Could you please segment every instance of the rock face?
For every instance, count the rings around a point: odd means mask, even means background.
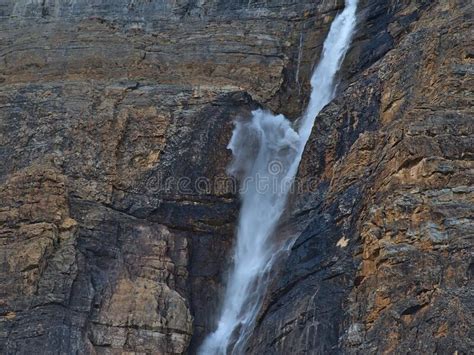
[[[252,109],[262,106],[296,119],[307,101],[310,74],[333,16],[343,7],[343,1],[130,1],[7,1],[0,4],[0,240],[0,352],[6,354],[102,354],[135,353],[170,354],[194,353],[206,333],[214,329],[224,273],[229,264],[238,204],[235,187],[224,172],[231,155],[226,149],[234,119],[248,118]],[[286,260],[279,265],[247,350],[251,354],[384,353],[469,353],[474,346],[469,333],[473,325],[472,247],[474,126],[472,114],[473,54],[470,48],[470,2],[458,0],[440,2],[360,0],[358,33],[343,68],[337,97],[319,116],[297,177],[308,187],[294,195],[282,230],[298,237]]]
[[[471,95],[473,62],[468,41],[470,28],[466,21],[469,3],[460,1],[440,4],[430,3],[365,1],[360,4],[360,24],[351,52],[348,56],[340,95],[319,116],[303,159],[299,174],[302,186],[311,185],[311,191],[303,191],[294,198],[293,211],[287,223],[300,233],[286,263],[281,266],[281,278],[273,284],[248,353],[263,354],[390,353],[469,353],[473,350],[472,333],[473,318],[472,249],[474,197],[473,182],[474,126]]]
[[[307,91],[311,69],[336,5],[281,1],[270,7],[246,3],[166,1],[22,1],[5,1],[0,6],[1,23],[0,106],[1,127],[0,210],[2,244],[0,352],[8,354],[55,353],[114,353],[127,352],[181,354],[196,346],[214,325],[214,310],[218,308],[218,293],[222,287],[222,271],[227,268],[238,207],[234,188],[223,179],[230,155],[226,148],[235,118],[246,117],[259,104],[296,116]]]

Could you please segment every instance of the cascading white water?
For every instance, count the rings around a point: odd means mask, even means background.
[[[241,179],[241,198],[242,202],[237,233],[237,242],[234,257],[234,264],[229,277],[217,329],[206,338],[198,352],[203,355],[220,354],[242,354],[247,339],[253,328],[265,288],[265,279],[282,245],[270,239],[284,211],[290,189],[295,177],[306,143],[309,138],[316,116],[333,98],[335,93],[335,78],[350,44],[351,37],[355,27],[357,0],[346,0],[343,12],[337,15],[332,24],[324,45],[321,59],[311,78],[312,91],[309,104],[298,125],[298,131],[292,128],[292,124],[282,115],[275,116],[268,112],[260,110],[254,111],[252,119],[247,122],[237,122],[228,148],[232,149],[234,160],[229,172]]]

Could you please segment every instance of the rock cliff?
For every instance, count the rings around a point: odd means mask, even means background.
[[[226,150],[234,120],[248,118],[252,109],[262,107],[297,118],[307,100],[310,74],[332,20],[344,1],[277,0],[273,1],[172,0],[158,1],[54,1],[8,0],[0,4],[0,256],[0,352],[7,354],[106,354],[129,353],[175,354],[194,353],[204,335],[213,329],[225,272],[230,262],[238,203],[235,186],[225,176],[231,153]],[[318,117],[297,178],[302,187],[295,193],[279,233],[298,237],[288,256],[278,266],[248,348],[248,354],[387,353],[469,353],[474,346],[471,333],[474,292],[472,281],[474,130],[472,106],[473,51],[470,45],[472,6],[470,1],[406,1],[360,0],[356,35],[341,74],[337,97]]]

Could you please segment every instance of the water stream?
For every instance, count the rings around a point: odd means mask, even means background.
[[[294,181],[303,152],[312,130],[315,119],[321,110],[334,98],[336,86],[336,75],[349,48],[356,21],[357,0],[346,0],[344,9],[334,20],[324,44],[320,61],[311,77],[312,92],[308,106],[300,120],[294,125],[282,115],[275,115],[263,110],[255,110],[251,120],[237,122],[228,148],[232,150],[234,159],[229,172],[240,179],[240,195],[242,203],[239,218],[233,266],[228,278],[220,315],[216,330],[207,336],[198,353],[204,355],[223,354],[243,354],[246,342],[253,329],[256,317],[260,309],[270,271],[280,249],[289,246],[271,239],[285,209],[291,185]]]

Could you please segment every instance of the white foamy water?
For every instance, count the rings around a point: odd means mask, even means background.
[[[346,0],[344,10],[334,19],[324,45],[320,61],[311,78],[312,92],[307,109],[297,124],[297,129],[282,115],[275,116],[264,110],[254,110],[252,119],[247,122],[237,122],[229,146],[233,153],[234,160],[230,168],[230,173],[240,178],[242,204],[239,219],[233,267],[229,275],[220,315],[216,330],[207,337],[199,350],[200,355],[229,354],[243,354],[246,341],[253,329],[265,290],[266,282],[275,259],[288,244],[277,243],[272,237],[285,208],[291,184],[294,180],[306,143],[309,138],[316,116],[334,98],[336,85],[336,75],[350,45],[351,37],[355,27],[357,0]]]

